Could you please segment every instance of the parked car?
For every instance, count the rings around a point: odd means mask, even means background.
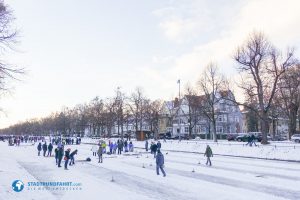
[[[229,141],[233,141],[236,140],[236,139],[238,135],[239,134],[228,134],[227,136],[227,140]]]
[[[295,134],[291,136],[291,140],[297,143],[299,143],[300,141],[300,134]]]
[[[262,140],[262,134],[259,134],[255,137],[258,142],[261,142]],[[273,138],[269,135],[267,135],[267,141],[273,140],[271,139]]]
[[[236,141],[241,142],[247,142],[248,140],[248,138],[249,134],[241,134],[243,135],[238,135],[235,139]]]
[[[286,136],[274,135],[276,136],[271,139],[274,141],[282,141],[287,140],[287,137]]]

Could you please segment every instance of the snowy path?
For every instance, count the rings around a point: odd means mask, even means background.
[[[91,145],[68,146],[73,149],[78,148],[79,152],[78,159],[92,158],[92,162],[77,162],[75,166],[68,167],[70,170],[66,171],[56,166],[54,158],[38,157],[35,146],[8,147],[6,143],[0,143],[0,151],[6,153],[0,156],[0,200],[5,199],[83,199],[89,196],[88,200],[101,198],[120,199],[129,198],[133,200],[148,200],[159,199],[176,200],[180,199],[203,200],[215,199],[226,200],[250,200],[254,199],[269,200],[296,200],[300,199],[300,164],[283,162],[224,157],[216,156],[212,158],[213,167],[204,166],[205,158],[201,155],[169,152],[165,157],[167,177],[157,176],[155,172],[155,162],[153,155],[142,152],[138,155],[104,156],[104,163],[98,163],[96,158],[91,155]],[[26,184],[30,181],[70,181],[82,183],[82,191],[72,191],[48,190],[36,191],[26,190]],[[25,189],[18,194],[11,189],[12,180],[21,179],[25,184]],[[114,181],[111,181],[113,175]]]

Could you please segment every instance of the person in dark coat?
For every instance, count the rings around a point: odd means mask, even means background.
[[[61,146],[58,150],[58,167],[61,167],[61,163],[63,156],[64,152],[63,151],[63,147]]]
[[[121,151],[122,153],[123,146],[123,142],[120,140],[118,140],[118,154],[122,154]]]
[[[157,144],[153,143],[153,145],[151,147],[151,152],[153,152],[154,156],[154,158],[156,158],[156,154],[157,150],[158,149]]]
[[[40,153],[42,149],[42,144],[40,142],[37,147],[38,152],[38,156],[40,156]]]
[[[208,162],[211,167],[211,162],[210,157],[213,157],[213,153],[209,145],[207,145],[206,150],[204,154],[205,157],[206,155],[207,159],[206,165],[208,165]]]
[[[124,143],[125,152],[128,152],[128,143],[126,139]]]
[[[251,136],[249,134],[247,137],[247,141],[246,145],[250,144],[248,145],[251,146],[252,146],[251,142],[252,144],[251,140]]]
[[[59,147],[55,148],[55,154],[56,166],[58,163],[58,154],[59,148],[57,148]]]
[[[146,140],[145,143],[145,149],[148,153],[148,140]]]
[[[51,158],[53,147],[54,146],[50,143],[49,142],[48,148],[48,152],[47,156],[50,156]]]
[[[101,144],[100,143],[99,148],[97,153],[99,158],[99,159],[98,163],[102,163],[103,161],[103,156],[102,158],[103,152],[103,148]]]
[[[42,145],[43,153],[44,158],[46,155],[47,150],[48,146],[47,146],[46,142]]]
[[[65,157],[64,158],[65,162],[64,169],[67,170],[69,169],[67,168],[70,157],[70,153],[71,149],[69,147],[65,152]]]
[[[255,142],[256,138],[253,133],[251,136],[251,141],[250,146],[252,146],[253,142],[255,146],[257,146]]]
[[[69,163],[70,166],[75,164],[74,160],[75,161],[74,155],[75,156],[77,154],[78,150],[77,149],[71,153],[70,156],[70,165]]]
[[[159,140],[157,143],[157,149],[161,149],[161,142]]]
[[[164,157],[160,150],[157,150],[156,163],[156,171],[158,176],[159,174],[159,168],[163,174],[164,178],[166,175],[166,174],[163,168],[164,168]]]

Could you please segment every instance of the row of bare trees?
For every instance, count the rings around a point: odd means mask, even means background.
[[[113,134],[117,134],[124,138],[124,128],[128,131],[128,126],[134,124],[136,131],[142,131],[145,123],[149,125],[149,131],[158,134],[158,123],[159,113],[163,103],[159,100],[152,101],[144,95],[142,88],[138,88],[129,96],[127,96],[118,89],[115,96],[111,98],[101,99],[98,96],[86,104],[82,104],[78,105],[73,108],[64,108],[59,112],[54,113],[44,118],[38,119],[32,119],[25,122],[19,123],[1,130],[2,134],[56,134],[56,133],[69,135],[76,133],[82,133],[88,128],[93,135],[103,135],[110,136]]]

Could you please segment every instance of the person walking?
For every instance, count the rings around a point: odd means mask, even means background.
[[[253,133],[251,136],[251,141],[250,145],[251,147],[253,143],[256,147],[257,146],[255,142],[256,139]]]
[[[64,167],[65,170],[68,170],[68,168],[67,168],[70,157],[70,153],[71,149],[69,147],[65,152],[65,157],[64,158],[65,162]]]
[[[151,147],[151,152],[153,152],[154,156],[154,158],[156,158],[156,154],[157,150],[158,149],[157,144],[153,143]]]
[[[213,153],[209,145],[207,145],[206,150],[204,154],[205,157],[206,155],[207,159],[206,165],[208,165],[209,162],[210,167],[212,165],[211,162],[210,157],[213,157]]]
[[[58,165],[58,154],[59,148],[57,148],[59,147],[55,148],[54,153],[55,151],[55,155],[56,165]]]
[[[148,140],[146,140],[145,143],[145,149],[148,153]]]
[[[161,142],[159,140],[157,143],[157,149],[161,149]]]
[[[76,150],[71,153],[70,156],[70,162],[69,166],[76,164],[75,163],[75,158],[74,157],[78,152],[77,148]]]
[[[43,155],[45,158],[47,150],[48,146],[47,146],[46,142],[45,142],[42,147],[43,151]]]
[[[160,150],[157,150],[156,163],[156,172],[158,176],[159,174],[159,168],[163,174],[164,178],[166,175],[166,174],[163,168],[164,168],[164,157]]]
[[[40,153],[42,149],[42,144],[40,142],[37,147],[38,152],[38,156],[40,156]]]
[[[103,148],[101,144],[100,144],[99,148],[97,153],[98,153],[99,160],[98,163],[102,163],[103,161],[103,156],[102,158],[103,152]]]
[[[47,156],[50,156],[51,158],[52,154],[53,147],[52,143],[49,143],[48,148],[48,152]]]
[[[252,146],[251,136],[249,134],[247,137],[247,140],[246,147],[249,143],[249,146]]]
[[[97,145],[93,145],[92,149],[90,150],[93,152],[93,156],[97,156],[98,146]]]

